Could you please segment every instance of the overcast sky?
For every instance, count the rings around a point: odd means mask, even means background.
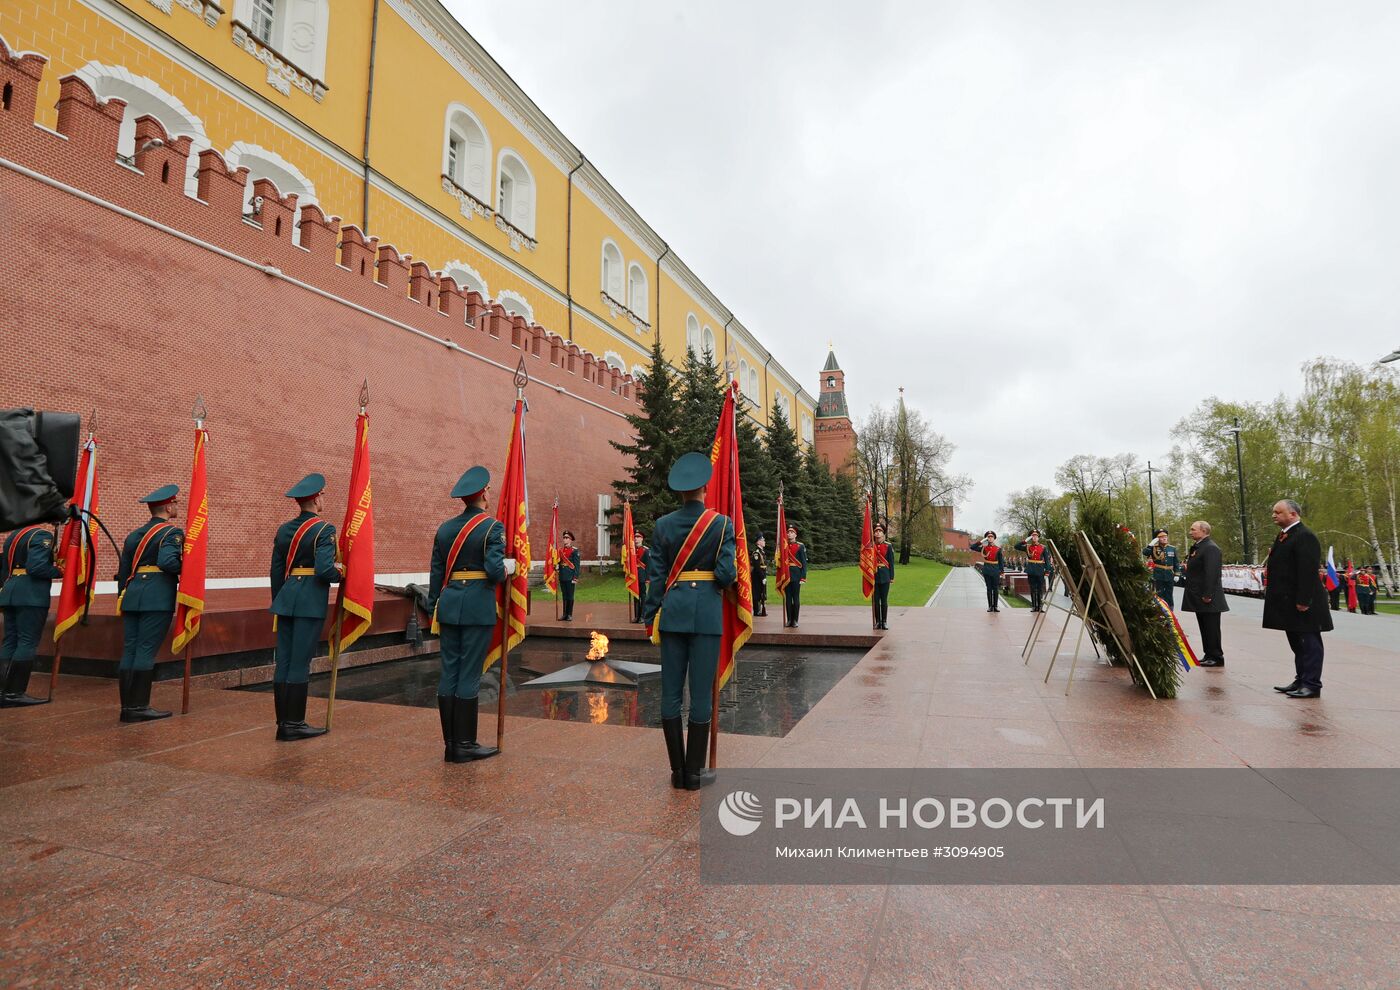
[[[1254,400],[1298,389],[1300,362],[1322,353],[1367,362],[1400,345],[1400,112],[1400,4],[1255,2],[825,2],[446,0],[457,17],[713,290],[814,394],[828,338],[834,339],[854,417],[897,396],[897,387],[959,446],[954,465],[977,483],[957,522],[973,530],[991,524],[1009,489],[1052,482],[1053,468],[1074,453],[1166,455],[1171,426],[1207,395]]]

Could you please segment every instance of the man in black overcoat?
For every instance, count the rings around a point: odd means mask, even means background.
[[[1225,667],[1221,638],[1221,613],[1230,610],[1222,585],[1222,556],[1220,548],[1210,537],[1211,527],[1207,521],[1197,521],[1191,525],[1189,532],[1192,544],[1188,552],[1184,569],[1185,583],[1181,611],[1195,612],[1201,637],[1202,653],[1199,665],[1203,667]]]
[[[1318,575],[1322,549],[1318,537],[1300,521],[1300,507],[1295,500],[1285,499],[1275,504],[1271,513],[1280,531],[1266,559],[1266,581],[1263,628],[1284,630],[1295,656],[1295,679],[1288,685],[1274,688],[1292,698],[1316,698],[1321,696],[1321,677],[1324,655],[1322,633],[1333,630],[1325,586]]]

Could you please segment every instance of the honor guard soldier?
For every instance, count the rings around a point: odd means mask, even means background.
[[[463,501],[464,511],[441,524],[434,538],[431,565],[429,600],[434,632],[440,633],[441,673],[437,695],[444,746],[444,762],[465,763],[497,756],[498,749],[477,743],[479,689],[481,676],[497,619],[496,587],[515,571],[516,561],[505,556],[505,526],[486,511],[491,476],[485,467],[475,465],[461,476],[450,495]]]
[[[55,540],[53,532],[39,525],[32,525],[15,531],[4,541],[0,563],[4,577],[0,585],[0,603],[4,617],[4,635],[0,653],[0,707],[19,707],[46,704],[48,699],[30,697],[26,692],[34,663],[38,643],[47,619],[52,581],[62,576],[62,568],[54,561]]]
[[[971,550],[981,555],[981,569],[986,588],[988,607],[987,612],[999,612],[999,593],[1002,573],[1004,566],[1004,557],[1002,549],[996,544],[997,534],[989,529],[984,535],[983,539],[970,545]]]
[[[1176,548],[1168,543],[1168,530],[1158,528],[1154,533],[1154,540],[1143,552],[1143,556],[1147,559],[1155,593],[1166,602],[1169,608],[1175,611],[1174,590],[1176,577],[1180,572],[1180,564]]]
[[[784,590],[785,598],[785,627],[797,628],[800,609],[801,587],[807,576],[807,554],[804,545],[798,541],[798,530],[796,525],[788,524],[783,550],[789,570],[789,582]]]
[[[767,562],[766,539],[761,532],[757,535],[754,548],[750,556],[751,570],[751,579],[754,599],[755,617],[767,617],[766,607],[767,589],[766,585],[767,571]]]
[[[310,669],[325,622],[330,587],[340,581],[344,568],[336,559],[336,527],[320,517],[325,478],[317,472],[305,477],[284,494],[298,502],[300,514],[280,527],[276,533],[270,568],[272,610],[277,635],[273,689],[278,727],[276,737],[280,741],[294,741],[322,735],[327,729],[310,727],[305,720]]]
[[[647,591],[647,574],[646,565],[648,550],[644,543],[644,533],[639,529],[634,529],[634,551],[637,563],[638,591],[638,596],[633,602],[632,609],[633,613],[632,622],[637,623],[642,623],[642,613]]]
[[[178,580],[182,565],[184,534],[172,521],[176,514],[179,487],[171,483],[152,492],[139,501],[150,506],[151,520],[126,535],[116,578],[118,594],[117,611],[123,622],[123,649],[118,669],[121,723],[134,723],[169,718],[172,712],[151,708],[150,701],[156,654],[165,638],[175,610]]]
[[[573,545],[574,535],[571,530],[564,530],[561,534],[562,547],[559,548],[558,579],[559,587],[563,597],[561,621],[571,621],[574,606],[575,586],[579,574],[581,562],[579,550]]]
[[[1028,583],[1031,596],[1031,612],[1043,612],[1043,596],[1048,565],[1047,548],[1041,542],[1040,531],[1032,530],[1025,541],[1016,544],[1016,549],[1026,554],[1025,570],[1028,577]]]
[[[1373,566],[1367,566],[1361,570],[1356,579],[1356,591],[1362,615],[1376,615],[1375,606],[1378,590],[1378,579]]]
[[[714,772],[705,768],[712,709],[712,692],[722,639],[724,590],[736,580],[735,524],[726,516],[705,507],[704,500],[712,469],[708,455],[693,451],[680,457],[669,472],[668,487],[682,495],[683,507],[656,520],[648,566],[648,594],[643,615],[662,651],[662,726],[670,763],[672,787],[696,790],[714,781]],[[690,687],[689,738],[682,738],[681,712],[686,681]]]
[[[887,630],[890,585],[894,579],[894,563],[892,547],[886,540],[886,531],[883,524],[876,524],[873,529],[874,549],[874,576],[873,599],[875,609],[876,629]]]

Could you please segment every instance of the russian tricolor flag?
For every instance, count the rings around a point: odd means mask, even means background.
[[[1333,553],[1333,549],[1330,545],[1326,563],[1326,587],[1329,592],[1339,587],[1340,581],[1338,573],[1335,565]]]

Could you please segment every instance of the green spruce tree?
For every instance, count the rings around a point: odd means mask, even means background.
[[[634,443],[609,443],[627,458],[626,476],[614,482],[614,490],[619,497],[632,503],[635,524],[649,532],[656,519],[675,508],[675,499],[667,485],[667,478],[674,461],[686,448],[680,444],[681,405],[678,399],[677,376],[669,366],[659,340],[653,344],[650,367],[638,383],[641,405],[637,412],[628,414],[627,419],[634,432]],[[621,509],[620,501],[615,513],[620,526]]]
[[[677,437],[681,452],[693,450],[709,454],[711,449],[724,399],[722,374],[711,352],[707,348],[699,355],[689,349],[679,377],[679,402],[680,420]]]
[[[764,442],[774,474],[774,483],[782,485],[786,519],[799,527],[799,539],[807,543],[810,538],[806,530],[808,522],[802,459],[795,431],[776,399],[771,410],[769,426]],[[786,534],[776,534],[780,541]]]

